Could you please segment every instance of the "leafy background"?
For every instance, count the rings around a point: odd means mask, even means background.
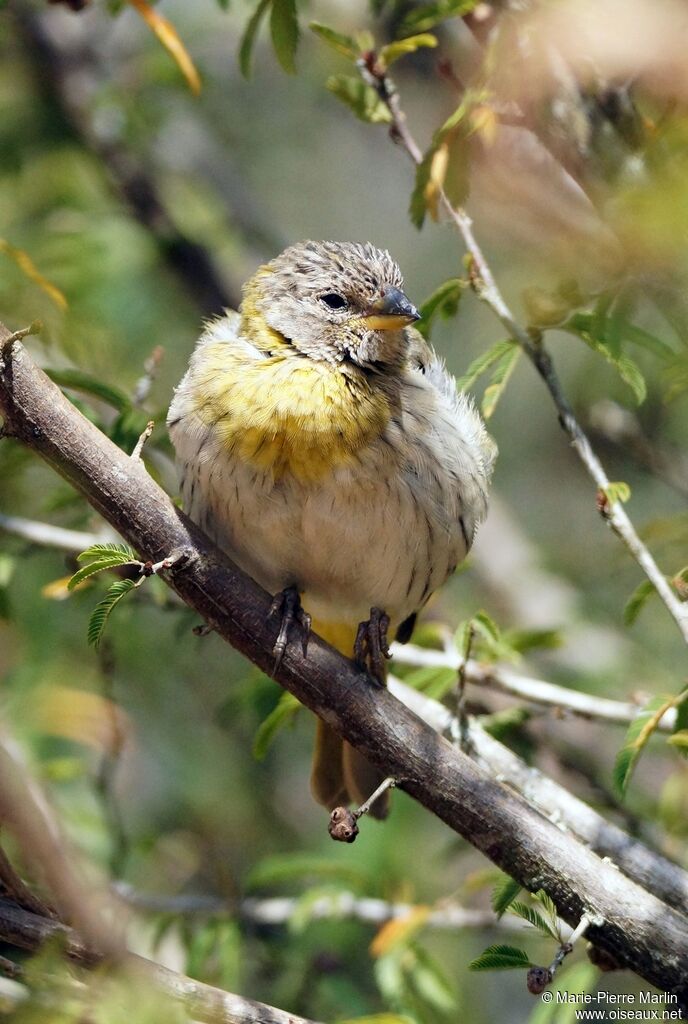
[[[0,669],[4,710],[75,841],[106,872],[148,902],[173,911],[140,911],[140,946],[159,941],[170,962],[199,978],[321,1020],[345,1020],[388,1011],[417,1022],[545,1020],[517,971],[494,975],[469,972],[467,964],[489,944],[512,941],[497,930],[437,931],[421,908],[449,898],[484,907],[496,878],[478,854],[401,794],[385,826],[367,825],[353,848],[333,847],[307,786],[312,720],[290,708],[271,737],[263,724],[280,700],[280,690],[214,637],[193,636],[194,619],[153,579],[119,605],[97,650],[87,646],[85,624],[112,579],[99,575],[70,594],[65,581],[77,568],[75,557],[0,532]],[[122,446],[131,449],[149,417],[157,422],[148,450],[149,469],[174,491],[163,415],[205,315],[218,310],[181,287],[169,261],[177,232],[206,248],[228,294],[283,246],[304,237],[367,240],[390,250],[403,268],[409,297],[422,303],[446,280],[466,277],[457,236],[431,219],[419,233],[408,218],[414,171],[381,126],[356,118],[339,101],[343,92],[367,120],[379,120],[376,105],[355,86],[351,59],[307,27],[311,18],[346,35],[373,30],[379,44],[424,27],[417,4],[315,1],[298,9],[301,37],[296,54],[292,4],[275,2],[253,42],[251,79],[242,75],[239,53],[255,4],[165,1],[153,9],[169,18],[202,77],[199,97],[132,5],[94,2],[79,14],[37,2],[3,4],[0,24],[0,317],[12,327],[42,320],[30,351]],[[449,140],[447,185],[462,197],[471,178],[470,206],[499,282],[526,321],[569,325],[550,340],[568,395],[585,423],[616,402],[684,479],[678,491],[606,437],[598,441],[612,478],[630,485],[629,511],[670,576],[681,572],[686,548],[686,362],[681,299],[685,273],[685,96],[647,73],[634,94],[644,133],[622,152],[603,127],[591,134],[582,173],[598,211],[593,214],[549,163],[532,165],[513,139],[490,141],[495,118],[479,74],[466,102],[472,121],[435,139],[434,148]],[[424,621],[456,627],[483,608],[500,627],[500,645],[484,643],[483,656],[524,657],[522,669],[574,688],[609,697],[676,695],[683,685],[684,648],[658,600],[649,600],[629,628],[622,609],[640,581],[638,570],[600,521],[593,491],[567,443],[539,380],[522,361],[515,366],[490,423],[501,450],[495,477],[495,514],[482,532],[470,562],[430,604]],[[549,714],[501,719],[500,738],[667,854],[686,862],[686,767],[675,750],[653,737],[622,802],[613,784],[613,764],[624,737],[621,729]],[[431,27],[440,43],[399,59],[393,71],[411,126],[424,150],[458,102],[437,66],[438,54],[460,70],[476,64],[456,17]],[[7,440],[0,443],[0,512],[87,531],[98,527],[88,507],[36,459]],[[455,318],[433,320],[432,342],[479,396],[491,379],[468,370],[504,333],[464,287]],[[315,899],[343,891],[418,904],[422,910],[383,934],[359,920],[311,920]],[[109,169],[127,153],[153,182],[172,221],[154,237],[113,190]],[[288,925],[257,924],[236,911],[243,898],[277,894],[296,897]],[[506,52],[497,48],[490,86],[527,104]],[[630,267],[610,273],[606,231],[621,227]],[[133,399],[147,359],[159,345],[163,351],[149,395],[138,405]],[[129,997],[102,985],[101,1019],[117,1021]],[[530,932],[519,943],[536,963],[551,960],[553,943]],[[595,985],[599,980],[580,955],[561,985]],[[622,971],[602,977],[602,987],[637,993],[640,981]],[[475,710],[495,714],[514,701],[471,691]],[[37,24],[65,60],[48,65],[35,42]],[[160,1018],[151,994],[136,1003],[137,1020]],[[672,59],[659,30],[648,63]],[[400,669],[414,683],[441,687],[447,681]],[[59,94],[67,82],[73,108],[66,113]],[[632,358],[638,368],[619,375],[619,360]],[[178,913],[181,897],[190,899],[195,912]],[[30,1002],[16,1019],[35,1020]],[[445,5],[461,14],[474,5]]]

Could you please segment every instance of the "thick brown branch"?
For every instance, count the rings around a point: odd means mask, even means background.
[[[590,940],[654,984],[677,993],[688,1005],[688,921],[554,825],[436,733],[384,689],[373,686],[368,676],[314,635],[305,658],[299,644],[289,646],[275,678],[407,791],[531,891],[543,887],[554,900],[562,917],[574,926],[587,910],[603,916],[605,924],[590,930]],[[240,571],[181,513],[136,460],[130,460],[81,415],[34,364],[20,343],[1,344],[11,334],[4,328],[0,333],[0,407],[8,432],[31,447],[89,499],[91,503],[145,559],[157,561],[170,553],[184,551],[187,557],[168,573],[169,585],[224,638],[272,676],[274,628],[268,617],[270,597]]]

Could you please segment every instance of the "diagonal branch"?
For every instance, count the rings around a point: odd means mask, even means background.
[[[274,674],[274,631],[268,619],[271,597],[246,576],[187,519],[145,471],[139,460],[132,460],[83,417],[37,366],[6,328],[0,327],[0,406],[6,433],[30,447],[67,479],[142,556],[155,562],[174,553],[183,555],[165,575],[170,586],[226,640],[298,698],[410,794],[529,890],[544,889],[553,899],[561,917],[574,927],[587,911],[600,915],[605,922],[590,929],[591,941],[655,985],[672,992],[688,1006],[688,919],[622,874],[614,864],[601,859],[431,729],[385,689],[376,688],[366,674],[315,635],[305,656],[299,645],[289,645],[278,671]]]
[[[492,311],[511,337],[520,345],[544,381],[557,410],[560,424],[569,436],[572,445],[600,492],[606,495],[611,482],[566,397],[550,356],[543,343],[541,332],[527,329],[519,324],[503,296],[473,232],[472,220],[462,207],[455,207],[441,190],[441,204],[444,211],[461,236],[471,259],[470,280],[477,295]],[[604,499],[603,516],[612,529],[623,542],[654,587],[679,629],[684,640],[688,644],[688,605],[680,600],[659,568],[648,548],[641,540],[621,502]],[[391,136],[399,142],[417,166],[422,162],[423,155],[410,131],[394,85],[382,67],[376,62],[374,53],[358,64],[364,82],[374,87],[391,115]]]
[[[455,650],[444,651],[394,643],[391,649],[393,657],[399,663],[420,667],[450,668],[457,671],[465,668],[465,681],[518,697],[531,703],[564,711],[585,718],[627,725],[637,718],[642,708],[636,703],[610,699],[568,688],[542,680],[525,676],[504,665],[486,664],[470,659],[465,663],[459,652]],[[657,727],[659,732],[672,733],[676,725],[676,709],[670,709],[662,717]]]

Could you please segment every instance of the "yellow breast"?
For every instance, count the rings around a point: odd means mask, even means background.
[[[390,417],[389,401],[383,392],[372,387],[363,374],[344,372],[341,368],[300,356],[283,344],[269,357],[256,361],[225,344],[208,344],[203,351],[203,363],[195,375],[194,401],[200,417],[215,429],[227,451],[260,469],[272,471],[277,479],[289,473],[304,481],[318,480],[336,468],[352,462],[357,452],[383,431]]]

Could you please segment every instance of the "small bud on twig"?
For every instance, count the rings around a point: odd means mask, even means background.
[[[548,969],[540,966],[530,967],[527,976],[527,988],[530,993],[536,995],[542,993],[552,980],[552,977]]]
[[[328,829],[331,838],[337,841],[350,843],[354,842],[359,832],[357,820],[368,812],[377,799],[387,790],[396,786],[396,779],[388,776],[366,801],[357,809],[353,810],[340,806],[335,808],[331,813]]]
[[[143,448],[146,442],[150,437],[154,429],[155,424],[153,420],[152,420],[147,423],[136,444],[132,452],[131,457],[134,460],[141,460]]]

